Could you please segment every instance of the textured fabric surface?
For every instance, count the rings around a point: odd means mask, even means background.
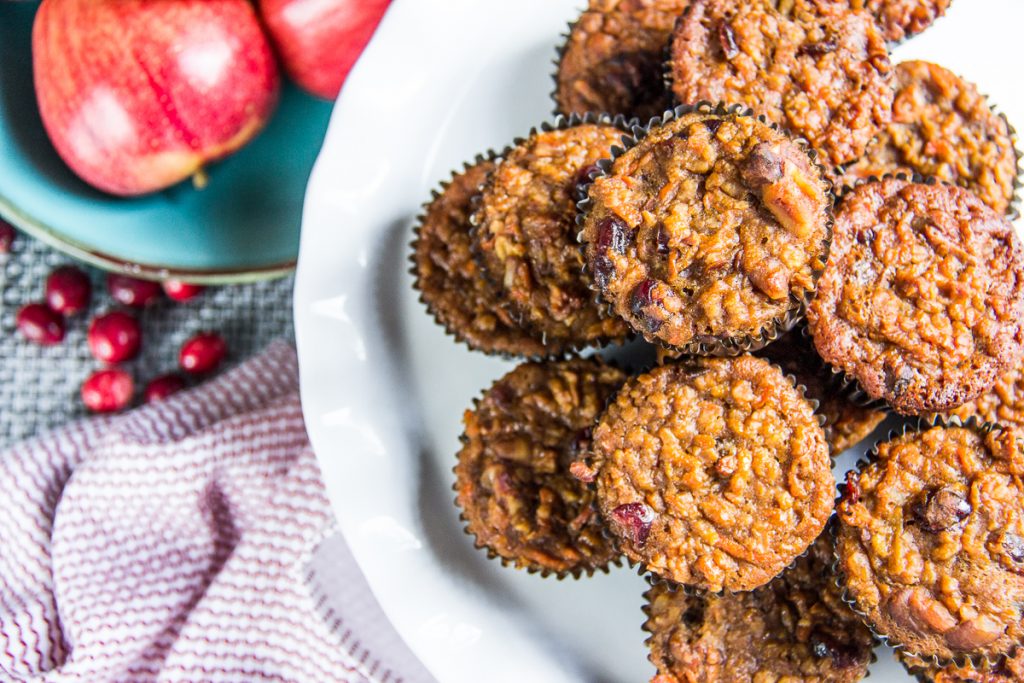
[[[86,268],[93,280],[93,296],[90,310],[67,320],[67,339],[57,346],[43,347],[26,342],[15,329],[15,314],[23,304],[42,300],[47,275],[56,266],[75,263],[71,258],[21,233],[10,255],[0,255],[0,448],[87,414],[77,394],[82,381],[100,365],[90,354],[84,337],[90,317],[117,307],[106,290],[104,273]],[[139,393],[147,380],[177,368],[177,352],[184,340],[199,330],[212,330],[224,335],[230,350],[229,363],[250,357],[275,339],[292,339],[292,276],[280,280],[243,285],[209,288],[195,300],[182,304],[164,300],[138,313],[143,330],[143,344],[139,357],[122,365],[133,374]]]
[[[291,346],[276,343],[263,354],[205,385],[121,416],[84,420],[0,454],[0,489],[5,495],[4,512],[0,517],[0,681],[333,681],[416,682],[430,680],[388,626],[351,557],[336,551],[313,561],[334,524],[317,465],[306,438],[297,391],[297,363]],[[316,572],[327,573],[332,587],[319,579]]]

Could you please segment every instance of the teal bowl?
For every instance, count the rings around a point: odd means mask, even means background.
[[[247,281],[289,274],[297,260],[302,207],[307,181],[323,140],[333,104],[310,97],[289,84],[285,86],[279,108],[265,130],[252,143],[233,156],[208,168],[209,184],[200,191],[187,182],[158,194],[134,199],[117,198],[98,192],[79,179],[59,158],[43,128],[34,96],[31,51],[31,30],[37,2],[0,2],[0,216],[24,231],[77,258],[102,268],[155,279],[172,277],[208,284]]]

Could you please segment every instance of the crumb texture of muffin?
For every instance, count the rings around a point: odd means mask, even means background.
[[[806,140],[835,166],[862,157],[869,143],[890,118],[893,93],[887,45],[873,17],[867,11],[853,11],[843,3],[808,0],[790,0],[782,4],[774,0],[693,0],[677,25],[672,40],[670,71],[674,96],[681,103],[707,101],[743,104]]]
[[[893,104],[892,120],[869,146],[863,158],[846,167],[837,180],[838,186],[854,186],[858,180],[900,173],[931,177],[969,189],[999,214],[1005,214],[1011,209],[1018,175],[1018,158],[1014,137],[1006,120],[990,108],[987,100],[976,87],[943,67],[925,61],[909,61],[898,64],[895,69],[896,94]]]
[[[664,125],[656,125],[589,187],[589,206],[580,230],[592,278],[614,310],[650,341],[689,351],[720,344],[749,348],[762,337],[774,338],[780,327],[790,326],[813,289],[827,258],[831,226],[831,194],[819,168],[802,147],[755,117],[718,108],[681,111]]]
[[[473,256],[470,219],[472,200],[496,166],[496,161],[481,159],[453,177],[429,203],[421,220],[413,246],[415,285],[429,311],[448,332],[474,349],[484,352],[524,356],[541,356],[549,353],[540,339],[518,324],[509,311],[500,290],[484,277]]]
[[[842,600],[832,572],[832,544],[827,533],[818,538],[807,553],[767,585],[750,592],[721,595],[690,593],[657,581],[646,595],[649,658],[659,672],[651,683],[748,683],[752,681],[796,681],[820,683],[852,683],[865,677],[872,658],[873,635]]]
[[[496,382],[464,416],[465,431],[456,469],[456,504],[461,508],[468,532],[476,538],[476,545],[518,567],[549,574],[588,574],[608,566],[619,557],[597,509],[594,493],[568,472],[571,463],[590,448],[591,428],[604,406],[625,379],[623,371],[593,359],[573,359],[562,361],[523,363]]]
[[[1024,253],[1011,224],[966,190],[948,185],[915,183],[899,178],[861,184],[845,196],[838,207],[830,259],[807,312],[810,331],[820,357],[856,380],[871,399],[885,399],[898,413],[911,414],[952,410],[989,389],[1001,374],[1020,363],[1024,338]]]
[[[665,365],[628,381],[602,416],[594,432],[591,472],[595,473],[599,506],[626,555],[663,579],[714,592],[751,590],[770,581],[809,546],[822,530],[833,509],[834,485],[826,436],[811,405],[779,370],[764,360],[747,355],[732,359],[703,359],[691,365]]]
[[[859,10],[864,9],[870,11],[877,21],[888,41],[897,42],[921,32],[927,28],[938,18],[944,15],[952,0],[848,0],[850,8]]]
[[[1020,607],[1024,600],[1024,449],[1015,431],[936,426],[921,432],[910,432],[878,445],[871,463],[848,476],[838,508],[837,552],[839,568],[849,595],[877,632],[919,658],[942,664],[968,659],[977,662],[1014,652],[1024,632]]]
[[[689,0],[590,0],[588,7],[573,25],[559,60],[555,98],[561,114],[603,112],[647,119],[663,114],[671,102],[664,80],[664,66],[666,49],[678,15],[686,8]]]
[[[519,318],[554,344],[568,343],[577,347],[623,339],[629,330],[622,320],[608,316],[595,300],[576,238],[576,204],[578,187],[595,168],[598,161],[611,156],[611,146],[619,144],[623,133],[616,126],[584,123],[575,126],[537,131],[510,149],[491,175],[482,192],[479,207],[474,216],[476,249],[488,276],[499,285]]]

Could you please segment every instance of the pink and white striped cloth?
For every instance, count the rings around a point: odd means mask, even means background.
[[[411,683],[431,680],[390,628],[338,535],[304,428],[298,395],[296,358],[292,347],[277,343],[260,356],[202,387],[119,417],[88,419],[0,455],[0,681],[87,681],[91,683],[142,681],[258,681]]]

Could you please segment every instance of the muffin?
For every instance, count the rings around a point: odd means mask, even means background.
[[[941,664],[970,660],[975,663],[1013,652],[1024,633],[1024,619],[1019,608],[1024,601],[1024,451],[1016,432],[940,425],[918,432],[909,432],[877,446],[871,463],[849,474],[838,507],[837,558],[844,585],[856,607],[880,635],[919,658]]]
[[[670,71],[673,92],[678,102],[721,101],[746,105],[793,133],[806,139],[835,166],[861,158],[869,143],[890,119],[893,94],[887,44],[873,17],[866,11],[851,11],[844,3],[795,0],[780,4],[777,0],[693,0],[678,22],[673,36]]]
[[[520,325],[509,312],[501,290],[484,277],[472,254],[470,215],[472,200],[497,164],[494,160],[478,158],[474,164],[468,164],[436,193],[421,218],[413,245],[413,273],[416,279],[415,286],[428,310],[447,332],[474,349],[489,353],[525,356],[538,356],[561,351],[556,348],[546,349],[542,341]]]
[[[883,399],[903,415],[951,410],[991,388],[997,377],[1020,362],[1024,337],[1024,276],[1021,245],[1011,224],[966,190],[946,185],[915,183],[902,178],[891,178],[859,185],[845,196],[838,207],[831,254],[816,295],[807,310],[809,329],[821,358],[857,381],[870,399]]]
[[[731,359],[703,359],[691,365],[665,365],[628,381],[599,420],[593,436],[592,462],[572,467],[578,477],[595,480],[600,509],[628,558],[666,580],[713,592],[750,590],[769,582],[809,546],[822,530],[834,506],[834,482],[825,434],[809,400],[777,369],[764,360],[749,355]]]
[[[819,168],[802,147],[756,117],[723,108],[701,107],[693,111],[682,107],[662,125],[654,125],[591,184],[580,234],[594,282],[615,312],[649,340],[689,353],[739,351],[764,345],[796,320],[827,258],[831,227],[831,194]]]
[[[877,21],[887,41],[897,42],[920,32],[927,28],[938,18],[944,15],[952,0],[848,0],[849,6],[857,10],[864,9],[870,11]]]
[[[1011,129],[1004,118],[991,110],[985,97],[978,92],[977,87],[938,65],[920,61],[907,61],[895,67],[896,96],[893,103],[892,120],[869,146],[864,157],[845,168],[839,175],[837,185],[853,186],[858,180],[898,173],[931,176],[972,191],[997,213],[1007,214],[1013,200],[1018,173],[1018,158]]]
[[[896,650],[896,657],[912,676],[916,677],[921,683],[1018,683],[1024,680],[1024,648],[1018,648],[1017,654],[1013,657],[1001,659],[994,663],[975,666],[969,663],[958,664],[954,663],[942,667],[924,662],[900,650]]]
[[[517,567],[548,574],[577,576],[605,568],[619,557],[597,510],[594,493],[569,473],[569,464],[589,449],[592,425],[612,394],[625,381],[625,373],[596,359],[572,359],[563,361],[523,363],[499,380],[464,415],[465,434],[455,470],[457,498],[468,532],[475,537],[477,546]]]
[[[1024,374],[1021,367],[1017,366],[1002,375],[990,390],[978,397],[947,413],[946,418],[955,417],[965,421],[971,418],[975,418],[983,422],[993,422],[1003,426],[1024,427]]]
[[[590,0],[588,8],[572,26],[566,44],[562,47],[556,78],[555,100],[560,113],[567,115],[574,113],[604,112],[648,119],[662,114],[671,105],[664,79],[664,65],[666,49],[677,18],[688,4],[688,0]]]
[[[786,334],[757,353],[779,367],[786,373],[793,376],[804,389],[806,397],[817,402],[819,414],[823,417],[832,453],[836,455],[858,444],[872,433],[885,418],[885,411],[857,405],[837,386],[828,370],[820,361],[809,338],[802,327]]]
[[[659,673],[651,683],[748,683],[752,681],[807,681],[851,683],[866,677],[875,642],[869,630],[842,600],[832,572],[833,552],[828,533],[819,537],[806,554],[767,585],[753,591],[719,596],[674,589],[662,582],[655,583],[645,596],[650,660]]]
[[[549,345],[578,347],[623,340],[629,331],[624,322],[611,316],[596,302],[576,239],[576,206],[578,186],[588,180],[598,161],[611,156],[611,147],[619,143],[623,134],[619,127],[606,123],[578,123],[574,120],[560,120],[557,127],[536,131],[507,151],[482,190],[479,206],[474,215],[474,245],[488,277],[499,286],[520,321],[540,334]]]

